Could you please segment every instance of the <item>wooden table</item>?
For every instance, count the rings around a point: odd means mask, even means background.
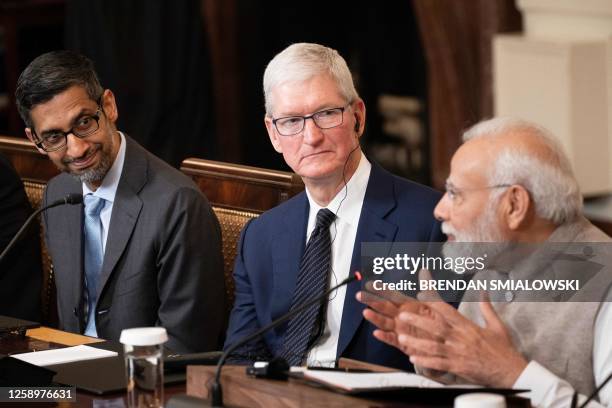
[[[435,407],[448,407],[453,405],[447,401],[442,402],[420,401],[409,401],[393,399],[365,398],[336,393],[324,388],[319,388],[306,384],[300,380],[291,378],[287,381],[280,381],[254,378],[246,375],[244,366],[228,366],[223,368],[221,380],[223,391],[224,403],[233,407],[262,407],[266,408],[277,407],[348,407],[354,408],[363,407],[405,407],[412,408]],[[208,385],[213,378],[215,371],[215,367],[209,366],[189,366],[187,373],[187,394],[202,398],[209,398]],[[508,407],[526,408],[530,407],[528,400],[517,397],[507,397]]]
[[[245,375],[245,366],[228,366],[224,367],[221,381],[224,393],[224,401],[228,406],[245,407],[346,407],[356,408],[361,407],[407,407],[411,408],[436,407],[449,407],[449,402],[440,403],[425,401],[385,400],[378,398],[365,398],[335,393],[323,388],[312,387],[299,380],[280,381],[257,379]],[[83,344],[91,344],[104,341],[103,340],[43,327],[29,330],[25,337],[0,339],[0,354],[11,354],[52,349]],[[208,399],[208,384],[214,375],[215,366],[188,366],[187,384],[165,386],[165,401],[175,395],[184,393]],[[78,390],[76,402],[44,403],[36,403],[35,407],[83,407],[118,408],[126,406],[125,391],[101,396]],[[529,408],[529,401],[521,398],[507,397],[509,407]],[[24,408],[29,405],[23,403],[5,404],[1,406]]]
[[[62,331],[45,327],[27,330],[25,337],[12,336],[0,339],[0,354],[12,354],[61,348],[78,345],[99,343],[105,341],[100,339]],[[127,406],[125,392],[112,393],[102,396],[78,390],[76,396],[77,402],[41,403],[4,403],[0,403],[2,407],[8,407],[25,408],[29,406],[41,407],[70,407],[89,408],[93,407],[118,408]],[[164,395],[166,400],[176,394],[185,393],[185,384],[166,386]]]

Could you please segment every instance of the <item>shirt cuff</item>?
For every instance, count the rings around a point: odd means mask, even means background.
[[[532,406],[543,406],[547,398],[553,393],[558,386],[561,379],[544,367],[535,361],[530,361],[518,378],[512,388],[515,389],[526,389],[531,390],[524,396],[531,399]]]

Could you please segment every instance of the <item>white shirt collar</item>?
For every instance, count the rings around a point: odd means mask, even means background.
[[[113,164],[102,181],[102,182],[95,192],[90,189],[85,183],[82,183],[83,195],[89,194],[90,193],[96,196],[100,197],[109,202],[114,202],[115,197],[119,182],[122,172],[125,158],[126,144],[125,137],[123,133],[119,131],[120,139],[120,146],[117,155]]]
[[[371,164],[367,159],[363,153],[359,149],[360,159],[359,164],[354,174],[348,181],[345,187],[341,189],[325,208],[327,208],[335,214],[338,220],[342,219],[350,223],[353,220],[359,221],[360,213],[371,170]],[[307,187],[306,192],[309,201],[310,209],[310,214],[316,215],[320,209],[324,208],[317,204],[310,193]]]

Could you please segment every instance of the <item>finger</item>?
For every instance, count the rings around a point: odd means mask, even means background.
[[[377,312],[391,318],[395,317],[399,311],[398,307],[394,303],[380,298],[376,296],[363,291],[360,292],[358,292],[356,296],[357,300],[366,305]]]
[[[392,302],[396,304],[400,304],[410,300],[414,301],[414,299],[398,291],[390,290],[386,290],[374,289],[374,281],[367,281],[364,286],[364,292],[368,293]]]
[[[401,312],[398,316],[399,322],[409,325],[435,338],[444,339],[450,337],[450,328],[446,322],[440,319],[433,319],[429,317],[425,317],[414,313],[406,312]],[[399,330],[405,327],[402,325],[398,324],[396,328],[400,335]],[[402,330],[403,334],[407,332],[406,330]]]
[[[383,330],[388,331],[393,331],[395,327],[395,322],[394,318],[390,318],[371,309],[364,309],[363,314],[364,318],[374,325],[376,327]]]
[[[356,299],[362,303],[367,304],[371,302],[386,301],[386,299],[382,297],[377,293],[371,292],[367,290],[367,288],[356,293]]]
[[[399,345],[397,339],[397,335],[393,332],[385,331],[377,329],[378,330],[374,330],[373,335],[378,340],[397,348],[399,348]]]
[[[405,302],[399,305],[398,312],[399,313],[406,311],[424,316],[428,316],[433,317],[434,313],[425,303],[417,300],[414,300],[409,302]]]
[[[429,356],[411,355],[410,360],[414,365],[419,367],[424,368],[446,372],[452,372],[452,363],[450,360],[443,357],[433,356]]]
[[[444,320],[453,326],[462,326],[468,320],[452,306],[442,301],[435,301],[431,302],[427,301],[422,303],[426,304],[434,313],[434,315],[438,315],[435,318]]]
[[[404,334],[399,334],[397,337],[397,341],[399,345],[406,354],[422,356],[433,356],[444,357],[449,355],[448,347],[442,342],[428,339],[420,338]]]
[[[443,342],[444,338],[441,337],[420,329],[412,325],[399,320],[400,319],[395,319],[395,328],[394,332],[399,335],[399,334],[403,334],[408,335],[419,338],[431,339]]]
[[[423,290],[417,294],[417,299],[423,301],[442,301],[442,299],[438,293],[434,290]],[[422,268],[419,272],[418,277],[420,281],[428,281],[433,280],[432,274],[428,269]]]

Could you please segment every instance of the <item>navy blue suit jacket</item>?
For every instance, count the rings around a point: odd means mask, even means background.
[[[305,193],[301,193],[250,222],[243,229],[234,268],[235,290],[236,297],[231,316],[225,344],[226,349],[242,338],[286,313],[290,309],[301,258],[305,247],[309,203]],[[444,240],[438,223],[433,216],[433,210],[440,197],[440,193],[428,188],[393,175],[373,163],[363,204],[351,261],[351,271],[360,270],[361,242],[435,242]],[[347,288],[337,352],[337,357],[346,357],[403,369],[412,369],[409,359],[402,352],[375,339],[372,334],[374,327],[362,317],[363,306],[354,297],[364,283],[353,282]],[[237,350],[235,361],[263,358],[261,351],[274,355],[282,349],[286,323],[264,335],[262,341]]]

